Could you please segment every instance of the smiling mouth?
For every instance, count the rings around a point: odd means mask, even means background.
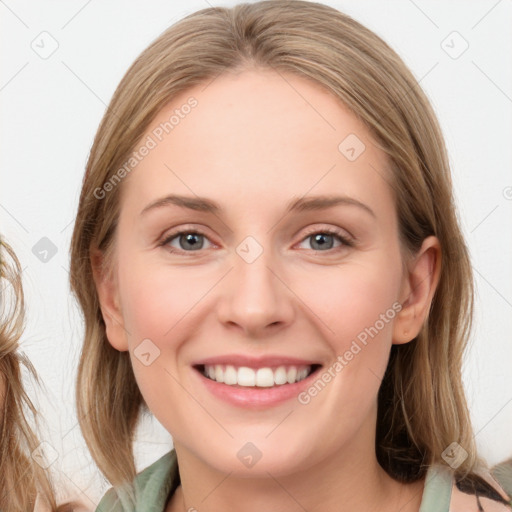
[[[246,366],[240,366],[216,364],[217,365],[197,365],[193,367],[205,377],[213,381],[230,386],[237,387],[267,388],[297,383],[307,378],[322,366],[318,364],[308,365],[285,365],[274,367],[251,368]]]

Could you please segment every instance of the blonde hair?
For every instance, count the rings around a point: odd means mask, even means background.
[[[85,336],[79,364],[77,398],[80,425],[94,460],[113,486],[131,481],[135,474],[133,443],[135,429],[144,401],[136,384],[128,353],[116,351],[108,342],[92,274],[91,249],[98,248],[106,255],[105,270],[112,269],[111,251],[114,243],[122,182],[99,200],[95,195],[128,158],[158,112],[179,93],[229,71],[256,67],[291,73],[318,83],[338,98],[368,127],[376,142],[389,158],[402,247],[406,253],[414,253],[429,234],[439,237],[442,254],[441,275],[428,318],[416,339],[405,345],[394,345],[378,398],[376,453],[381,466],[395,479],[411,482],[422,477],[431,464],[442,462],[441,453],[455,440],[469,453],[455,473],[462,478],[483,462],[477,457],[461,375],[462,361],[471,326],[473,303],[473,280],[468,252],[456,216],[448,158],[439,124],[425,94],[399,56],[377,35],[348,16],[326,5],[301,1],[274,0],[225,8],[209,8],[193,13],[166,30],[136,60],[120,82],[100,125],[88,159],[71,246],[71,285],[85,316]]]
[[[24,366],[32,377],[38,382],[34,367],[24,355],[19,353],[19,342],[24,326],[24,296],[22,286],[20,264],[12,248],[0,236],[0,285],[2,290],[0,334],[0,509],[4,512],[15,512],[33,510],[37,496],[43,503],[47,510],[56,511],[69,510],[66,505],[57,506],[52,485],[44,469],[30,456],[40,443],[28,419],[37,420],[37,412],[22,384],[21,366]],[[10,286],[12,300],[8,301],[4,295]]]

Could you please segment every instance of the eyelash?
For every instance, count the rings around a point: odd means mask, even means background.
[[[346,247],[352,247],[356,244],[354,241],[343,234],[340,231],[333,228],[328,228],[324,229],[313,229],[307,232],[306,233],[299,243],[303,242],[310,237],[316,234],[322,234],[334,236],[341,242],[340,246],[321,251],[320,250],[308,249],[309,250],[319,253],[323,252],[331,254]],[[173,240],[181,235],[192,234],[202,236],[208,239],[207,235],[196,229],[181,229],[183,230],[173,232],[164,238],[158,245],[162,247],[165,247],[168,252],[175,254],[190,254],[191,256],[195,253],[201,251],[201,249],[194,251],[187,251],[170,247],[168,244]]]

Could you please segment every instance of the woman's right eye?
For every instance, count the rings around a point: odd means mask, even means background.
[[[213,246],[206,236],[200,233],[193,231],[179,231],[181,232],[176,232],[166,237],[160,245],[170,248],[170,252],[191,252],[198,251],[204,248],[206,242]]]

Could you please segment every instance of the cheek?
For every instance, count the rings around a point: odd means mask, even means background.
[[[121,305],[126,326],[131,338],[130,346],[139,343],[141,339],[148,338],[153,340],[155,344],[160,345],[164,339],[169,343],[175,331],[180,328],[183,321],[193,309],[200,306],[200,302],[214,282],[213,276],[198,268],[172,267],[145,261],[134,261],[129,267],[120,267],[119,278],[120,285]]]
[[[122,313],[129,340],[129,347],[135,378],[146,403],[150,410],[165,424],[170,403],[177,410],[188,405],[190,398],[179,383],[178,360],[182,344],[190,337],[194,327],[192,323],[196,309],[200,308],[201,300],[210,287],[202,275],[194,275],[193,271],[182,268],[172,268],[161,263],[155,264],[147,260],[131,258],[129,267],[120,261],[119,270],[119,277]]]
[[[318,317],[324,327],[323,329],[337,355],[342,354],[350,348],[352,341],[357,340],[362,347],[369,339],[390,339],[393,320],[396,315],[398,293],[400,286],[400,278],[398,264],[386,265],[384,261],[379,262],[367,261],[328,269],[323,276],[319,275],[297,283],[298,295],[308,298],[304,301]]]
[[[400,306],[397,300],[400,286],[400,265],[396,263],[387,265],[386,261],[369,258],[367,261],[329,269],[321,287],[317,279],[314,286],[309,285],[308,305],[319,317],[323,326],[324,338],[330,349],[332,361],[318,376],[326,385],[330,392],[323,394],[321,400],[312,406],[327,411],[342,411],[340,416],[334,414],[339,434],[357,429],[362,417],[369,413],[374,406],[379,387],[386,368],[392,341],[392,331],[393,323]],[[308,404],[316,399],[319,390],[324,389],[324,384],[315,381],[299,399],[300,404]]]

